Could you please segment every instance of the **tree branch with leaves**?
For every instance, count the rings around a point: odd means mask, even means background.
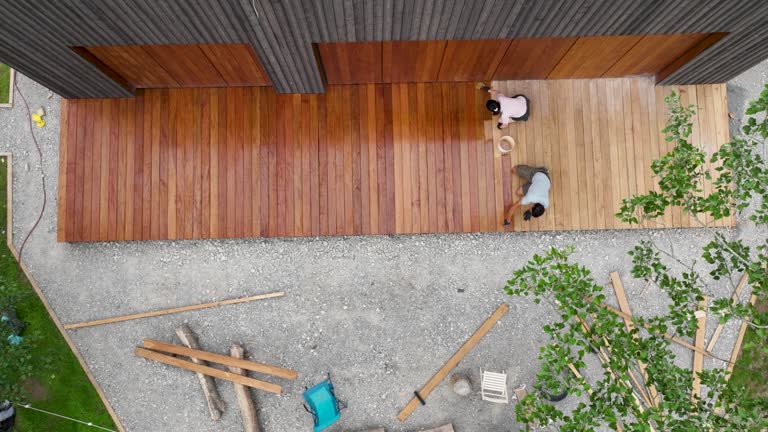
[[[541,392],[533,392],[516,406],[518,419],[526,424],[566,431],[582,431],[607,426],[615,430],[640,431],[712,430],[721,431],[758,431],[768,429],[768,401],[729,384],[724,370],[717,368],[697,373],[705,392],[699,396],[693,390],[694,375],[690,368],[680,367],[670,347],[670,335],[692,338],[697,331],[699,306],[705,295],[714,295],[707,283],[725,283],[746,274],[754,295],[765,300],[768,287],[768,240],[763,239],[753,247],[722,229],[714,228],[711,223],[744,211],[753,204],[748,220],[758,226],[768,226],[768,168],[761,152],[768,139],[768,89],[767,85],[759,99],[750,104],[743,133],[709,156],[692,142],[694,106],[683,106],[675,93],[666,99],[669,109],[668,123],[663,131],[675,146],[673,150],[651,164],[651,168],[658,183],[658,190],[624,199],[617,217],[626,223],[641,224],[661,218],[673,207],[678,207],[710,234],[711,239],[701,250],[701,259],[706,265],[707,278],[699,269],[699,263],[678,257],[673,250],[662,250],[652,239],[642,241],[628,252],[632,259],[631,276],[655,284],[669,299],[667,313],[650,317],[631,317],[632,325],[627,325],[617,314],[605,307],[603,289],[587,268],[568,260],[572,249],[552,249],[541,255],[536,255],[508,281],[505,290],[510,295],[532,297],[536,303],[548,304],[557,311],[559,318],[543,327],[552,341],[540,351],[541,369],[536,376],[538,389],[551,393],[565,386],[580,399],[575,409],[565,412],[547,401]],[[732,302],[731,295],[712,299],[710,311],[720,315],[720,322],[744,318],[767,337],[768,315],[748,303]],[[583,377],[578,371],[586,367],[590,357],[600,365],[602,372],[599,376]]]

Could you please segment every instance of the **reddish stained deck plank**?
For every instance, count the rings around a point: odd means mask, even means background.
[[[520,182],[509,170],[518,163],[549,166],[553,175],[552,206],[543,218],[527,224],[516,214],[514,230],[590,229],[627,228],[612,217],[622,197],[656,187],[645,164],[666,150],[656,130],[662,120],[658,98],[670,92],[665,89],[653,91],[653,83],[634,78],[621,80],[541,81],[499,83],[501,90],[527,92],[534,106],[530,121],[500,132],[481,105],[485,96],[466,83],[330,86],[326,95],[277,95],[269,88],[141,90],[135,100],[70,100],[63,103],[58,239],[65,241],[81,241],[209,238],[493,231],[502,230],[500,216]],[[722,106],[721,89],[686,87],[685,100],[707,105],[693,139],[721,143],[725,137]],[[497,156],[494,140],[506,133],[515,135],[520,149],[514,156]],[[691,226],[690,219],[670,214],[671,226]]]

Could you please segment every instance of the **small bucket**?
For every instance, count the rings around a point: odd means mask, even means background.
[[[499,139],[498,146],[499,151],[502,155],[511,152],[516,146],[516,141],[510,136],[504,136]]]

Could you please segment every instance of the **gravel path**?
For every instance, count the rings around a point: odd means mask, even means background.
[[[463,401],[442,384],[404,426],[394,419],[415,390],[423,384],[503,300],[512,309],[456,370],[469,373],[478,387],[480,368],[508,371],[510,389],[526,383],[529,387],[538,368],[537,350],[546,340],[540,326],[553,314],[547,307],[504,295],[501,289],[510,273],[537,252],[552,246],[576,245],[575,258],[594,272],[598,281],[607,283],[609,271],[617,270],[622,274],[634,312],[640,315],[663,311],[664,298],[652,288],[642,293],[642,284],[628,276],[630,260],[625,251],[649,235],[663,244],[671,240],[681,256],[691,259],[710,236],[702,230],[570,232],[563,233],[399,236],[73,244],[56,243],[56,202],[60,98],[19,74],[17,80],[32,109],[45,107],[47,127],[34,130],[43,148],[48,201],[44,218],[25,249],[25,260],[60,319],[66,323],[281,290],[288,294],[284,298],[72,331],[72,337],[128,431],[236,431],[242,429],[233,392],[227,382],[218,384],[229,408],[218,424],[209,420],[196,378],[185,372],[136,358],[132,350],[144,337],[174,342],[174,328],[185,321],[198,332],[203,348],[226,353],[231,342],[242,342],[254,359],[297,369],[299,380],[284,383],[284,395],[255,394],[266,432],[292,432],[311,429],[311,417],[301,409],[301,391],[332,372],[339,396],[350,404],[335,430],[361,430],[380,425],[392,430],[412,430],[452,422],[458,432],[514,430],[514,405],[483,404],[476,393]],[[42,202],[41,171],[29,133],[23,102],[17,95],[14,109],[0,109],[0,151],[14,152],[14,236],[17,246],[33,224]],[[741,113],[746,102],[768,82],[768,61],[728,84],[730,111]],[[716,350],[720,356],[729,356],[738,325],[727,325]],[[742,223],[736,233],[747,238],[764,238],[766,234]],[[678,349],[681,364],[690,364],[691,354]],[[717,322],[710,317],[708,328],[709,338]],[[707,359],[706,367],[720,366]]]

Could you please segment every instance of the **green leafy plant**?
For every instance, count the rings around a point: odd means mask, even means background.
[[[693,396],[692,370],[677,366],[666,334],[674,328],[689,334],[688,311],[681,313],[671,309],[669,314],[648,318],[633,317],[633,326],[628,328],[617,314],[603,306],[604,298],[602,286],[596,283],[591,273],[586,267],[568,261],[572,249],[553,249],[542,255],[536,255],[522,268],[515,272],[505,288],[509,295],[532,296],[535,302],[549,304],[559,313],[559,320],[545,325],[544,330],[551,338],[552,343],[543,347],[539,356],[543,366],[537,376],[537,386],[550,392],[557,391],[564,375],[571,394],[584,397],[571,412],[563,412],[535,391],[515,406],[518,420],[527,424],[535,424],[561,431],[586,431],[603,426],[630,431],[663,431],[694,430],[700,426],[719,431],[758,431],[768,427],[768,421],[760,414],[768,401],[750,396],[741,388],[729,386],[724,371],[717,369],[700,373],[701,384],[708,390],[702,397]],[[564,372],[584,370],[590,359],[599,363],[603,373],[596,380]],[[678,322],[671,326],[667,322]]]
[[[512,296],[531,296],[536,303],[549,304],[558,313],[558,319],[543,326],[552,342],[542,348],[539,357],[543,365],[537,376],[537,387],[555,391],[566,375],[566,384],[580,400],[573,410],[564,412],[534,391],[516,406],[517,419],[529,425],[565,431],[593,430],[601,426],[630,431],[676,431],[680,430],[759,431],[768,429],[768,397],[746,391],[745,387],[729,383],[726,371],[717,368],[700,372],[697,377],[704,390],[700,396],[694,392],[694,377],[691,369],[679,366],[670,347],[672,337],[693,337],[697,327],[697,312],[705,295],[712,296],[711,283],[729,283],[746,273],[753,295],[765,302],[768,286],[768,240],[763,239],[752,247],[724,230],[711,227],[713,222],[751,208],[746,220],[759,226],[768,226],[768,168],[760,152],[768,138],[768,89],[767,85],[759,99],[750,104],[743,134],[724,145],[710,157],[691,142],[695,106],[682,106],[677,95],[668,96],[669,120],[664,132],[675,145],[673,150],[651,164],[651,168],[658,181],[658,190],[624,199],[618,216],[624,222],[639,224],[658,220],[673,207],[678,207],[711,234],[711,240],[702,248],[700,261],[689,262],[676,256],[673,243],[665,250],[651,238],[640,242],[629,253],[632,258],[631,276],[656,285],[670,299],[666,313],[649,317],[631,317],[631,326],[604,305],[603,287],[596,282],[588,269],[569,260],[571,249],[552,249],[542,255],[536,255],[509,280],[504,289]],[[713,299],[708,311],[718,314],[722,323],[732,319],[745,319],[764,342],[768,333],[768,312],[749,303],[732,302],[728,296]],[[596,376],[582,376],[580,372],[591,365],[603,371]]]
[[[675,142],[675,149],[652,163],[652,170],[658,181],[660,190],[624,199],[618,217],[625,222],[637,224],[661,218],[672,207],[679,207],[703,228],[711,232],[713,240],[703,248],[702,259],[712,267],[708,274],[717,282],[732,275],[747,273],[755,296],[763,299],[768,293],[768,238],[753,248],[740,240],[727,239],[726,233],[712,229],[712,223],[753,206],[747,219],[758,226],[768,226],[768,166],[760,151],[765,148],[768,137],[768,85],[757,100],[751,102],[746,112],[747,118],[742,134],[723,146],[710,157],[711,169],[706,169],[706,153],[691,143],[692,117],[695,113],[695,106],[681,106],[678,95],[673,94],[665,99],[671,111],[668,124],[663,130],[667,135],[666,140]],[[713,300],[712,310],[721,316],[723,322],[733,317],[747,319],[752,327],[764,330],[768,329],[768,313],[761,312],[752,305],[733,304],[728,297]],[[674,254],[653,244],[642,244],[641,248],[647,253],[653,250],[674,258]],[[701,280],[692,263],[681,263],[689,269],[691,277]],[[655,274],[654,282],[664,284],[663,271]],[[704,192],[704,182],[711,182],[712,190],[708,194]],[[768,337],[768,332],[762,332],[761,337]]]

